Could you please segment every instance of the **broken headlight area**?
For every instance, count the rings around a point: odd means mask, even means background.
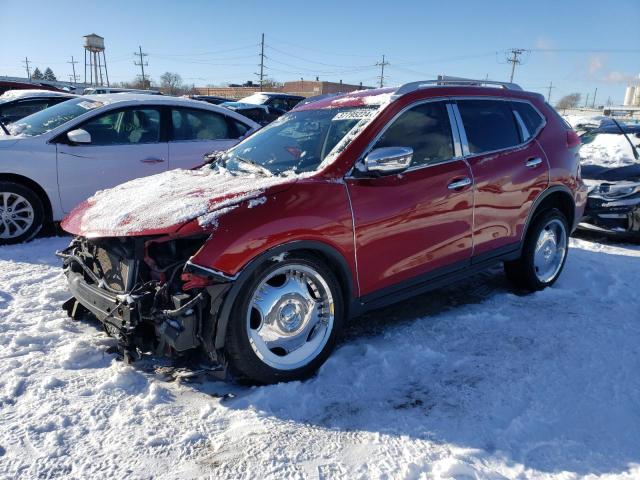
[[[587,229],[590,225],[608,232],[613,233],[640,235],[640,184],[622,185],[611,186],[606,183],[591,191],[588,197],[584,217],[581,225]]]
[[[217,361],[213,342],[217,311],[230,284],[223,279],[200,276],[196,273],[184,271],[188,260],[202,245],[206,237],[169,240],[139,237],[97,239],[75,238],[64,251],[59,252],[73,297],[62,306],[74,319],[89,313],[100,321],[108,334],[118,339],[119,348],[127,360],[135,359],[146,353],[172,357],[182,357],[200,353],[213,362]]]

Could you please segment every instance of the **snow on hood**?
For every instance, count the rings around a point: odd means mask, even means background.
[[[156,175],[133,180],[111,189],[100,191],[76,207],[62,222],[62,228],[71,233],[88,237],[161,234],[171,233],[188,221],[201,217],[205,219],[200,225],[216,224],[210,219],[220,216],[221,212],[228,212],[232,206],[249,199],[261,196],[266,189],[274,186],[294,183],[295,178],[287,177],[265,177],[247,173],[232,173],[223,169],[214,169],[207,166],[196,170],[173,170]]]
[[[614,168],[637,164],[639,162],[634,158],[632,148],[624,135],[618,134],[598,133],[592,142],[582,145],[580,151],[581,163],[584,165],[597,165],[610,168]],[[629,135],[629,139],[640,149],[640,140],[633,135]]]

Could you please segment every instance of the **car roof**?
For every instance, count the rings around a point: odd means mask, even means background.
[[[320,99],[316,101],[303,104],[295,107],[294,110],[310,110],[331,108],[369,106],[387,104],[409,95],[414,95],[420,98],[424,98],[440,96],[492,96],[530,99],[535,98],[543,98],[540,94],[521,90],[504,88],[493,85],[489,86],[470,84],[465,85],[459,84],[433,85],[425,83],[425,87],[419,87],[409,90],[405,87],[389,87],[361,90]]]
[[[20,99],[28,97],[30,98],[35,97],[51,97],[64,96],[73,97],[78,96],[68,92],[60,92],[48,90],[40,89],[20,89],[18,90],[8,90],[0,96],[0,100],[13,100]]]
[[[230,109],[198,100],[188,98],[160,95],[155,95],[135,93],[111,93],[109,94],[83,95],[83,98],[103,102],[110,105],[121,104],[124,106],[145,104],[189,107],[214,111],[224,115],[228,115],[240,119],[244,122],[249,124],[254,128],[260,128],[260,125],[245,116]]]
[[[264,92],[258,91],[251,95],[258,94],[266,95],[270,96],[289,97],[300,98],[304,98],[303,96],[282,92]]]

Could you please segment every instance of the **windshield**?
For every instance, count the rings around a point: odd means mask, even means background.
[[[373,118],[379,107],[350,107],[331,109],[307,110],[290,112],[256,133],[229,151],[221,158],[225,167],[230,170],[256,170],[275,175],[284,175],[315,171],[326,160],[343,150],[348,144]]]
[[[247,97],[241,98],[243,99],[238,100],[238,102],[243,103],[247,103],[252,104],[261,105],[267,102],[269,98],[267,95],[259,93],[255,93]]]
[[[12,135],[31,136],[37,136],[48,132],[61,125],[70,121],[91,110],[101,107],[105,103],[82,98],[68,100],[28,116],[8,126],[9,131]]]

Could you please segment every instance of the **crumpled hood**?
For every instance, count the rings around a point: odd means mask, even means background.
[[[77,206],[61,223],[64,230],[73,234],[88,237],[110,237],[172,234],[191,220],[204,218],[203,224],[211,224],[212,212],[226,210],[246,200],[260,196],[267,191],[274,193],[295,183],[295,177],[268,177],[245,173],[232,173],[223,169],[215,170],[208,166],[195,170],[174,170],[130,181],[108,190],[102,190]]]

